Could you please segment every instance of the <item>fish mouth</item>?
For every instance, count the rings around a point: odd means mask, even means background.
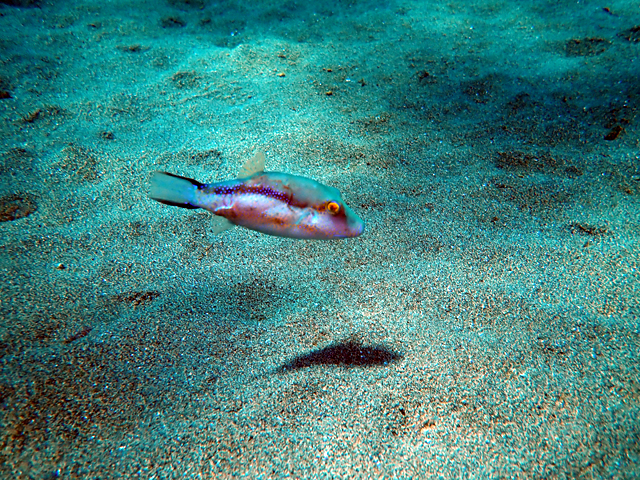
[[[335,235],[335,238],[354,238],[359,236],[363,233],[365,229],[365,225],[364,222],[360,221],[353,227],[348,229],[347,233],[346,233],[339,235]]]
[[[360,236],[360,235],[364,233],[365,229],[365,223],[362,219],[358,218],[358,220],[355,224],[355,228],[352,228],[352,232],[354,232],[354,237]]]

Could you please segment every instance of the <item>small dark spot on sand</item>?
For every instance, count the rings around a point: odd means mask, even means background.
[[[495,165],[499,168],[509,170],[519,170],[533,172],[551,172],[564,163],[547,153],[533,154],[516,151],[507,151],[505,152],[498,152],[494,160]]]
[[[604,235],[608,233],[608,227],[599,227],[588,224],[582,223],[572,223],[567,226],[572,234],[582,234],[586,235],[597,236]]]
[[[161,294],[156,291],[147,291],[145,292],[135,292],[119,294],[112,297],[111,298],[114,302],[131,304],[135,310],[139,306],[147,304],[158,298]]]
[[[193,9],[204,9],[205,5],[205,0],[168,0],[168,4],[173,7],[178,8],[182,10]]]
[[[4,90],[0,90],[0,99],[7,99],[12,98],[12,97],[9,91]]]
[[[583,175],[583,171],[580,169],[572,165],[566,167],[565,172],[569,177],[572,177],[579,176]]]
[[[208,161],[219,160],[222,156],[222,152],[217,149],[210,149],[198,151],[194,153],[189,153],[188,160],[190,165],[201,165]]]
[[[0,222],[12,221],[27,217],[28,216],[37,211],[37,205],[34,196],[26,193],[21,193],[19,194],[12,194],[0,198]]]
[[[564,47],[566,55],[570,57],[581,56],[595,56],[604,52],[610,42],[602,38],[590,37],[591,38],[577,39],[572,39],[566,42]]]
[[[201,77],[197,75],[196,71],[180,71],[182,72],[177,72],[171,77],[171,81],[177,89],[192,88],[196,88],[199,84]]]
[[[545,337],[538,337],[538,347],[541,352],[546,355],[565,355],[566,351],[564,347],[560,345],[555,344],[555,346],[551,341],[551,340]],[[541,408],[538,405],[537,408]]]
[[[431,84],[435,83],[435,78],[426,70],[422,70],[418,72],[417,71],[418,82],[421,83],[426,83]]]
[[[423,433],[427,430],[432,428],[436,426],[436,422],[432,419],[428,419],[430,420],[425,421],[423,425],[421,426],[420,431],[422,433]]]
[[[605,140],[612,141],[617,139],[618,137],[624,130],[620,125],[615,125],[604,138]]]
[[[243,316],[257,322],[261,322],[269,318],[269,314],[274,308],[278,308],[279,303],[283,301],[295,301],[295,294],[291,290],[291,286],[280,285],[269,278],[259,276],[246,281],[240,281],[233,285],[231,289],[229,298],[233,300],[235,309]]]
[[[99,180],[101,173],[98,169],[100,158],[98,153],[89,148],[74,144],[71,144],[62,150],[64,157],[59,165],[62,169],[70,171],[74,178],[78,178],[90,182]]]
[[[371,133],[377,134],[382,133],[388,133],[390,126],[390,121],[392,117],[390,113],[386,112],[381,113],[373,116],[366,117],[357,121],[358,124],[362,125],[363,129]]]
[[[23,121],[26,123],[32,123],[37,119],[41,117],[43,110],[39,108],[31,112],[24,117],[23,116]]]
[[[128,223],[127,228],[128,232],[127,230],[128,235],[132,237],[136,237],[141,236],[144,232],[145,224],[141,221],[133,221]]]
[[[15,388],[8,384],[4,383],[0,384],[0,404],[4,404],[6,400],[13,396],[15,392]]]
[[[640,24],[629,29],[623,31],[619,33],[620,36],[624,38],[628,41],[631,42],[636,43],[640,42]]]
[[[101,132],[100,133],[100,138],[104,139],[105,140],[114,140],[115,138],[113,132],[107,131],[103,131]]]
[[[472,99],[477,103],[485,104],[492,98],[495,87],[495,79],[491,74],[482,78],[463,83],[463,93]]]
[[[524,92],[518,94],[511,100],[507,104],[510,113],[516,113],[520,112],[524,110],[530,110],[537,106],[537,102],[532,99],[530,94]]]
[[[140,44],[132,44],[130,45],[122,45],[115,47],[119,50],[126,53],[138,53],[142,52],[143,48]]]
[[[56,106],[49,106],[42,108],[38,108],[29,113],[22,118],[22,123],[33,123],[37,120],[41,120],[47,117],[54,117],[62,114],[63,113],[62,109]]]
[[[92,328],[92,327],[85,326],[82,330],[73,335],[65,340],[64,342],[65,344],[69,344],[86,336],[91,332]]]
[[[186,26],[186,22],[178,17],[170,16],[162,18],[161,23],[161,27],[164,28],[181,28],[185,26]]]
[[[513,203],[519,210],[543,217],[553,217],[559,214],[565,204],[569,199],[568,193],[557,185],[547,182],[540,184],[529,185],[521,182],[516,182],[510,185],[501,182],[496,179],[492,183],[496,188],[497,198]]]
[[[28,173],[32,171],[33,165],[33,154],[29,151],[20,147],[12,148],[0,155],[0,174],[4,174],[15,175],[19,173]]]

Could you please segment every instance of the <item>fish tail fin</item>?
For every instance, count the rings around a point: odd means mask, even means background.
[[[197,203],[196,192],[205,185],[194,180],[165,172],[154,172],[151,181],[150,198],[166,205],[192,209],[201,208]]]

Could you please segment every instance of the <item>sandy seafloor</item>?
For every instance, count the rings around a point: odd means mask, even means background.
[[[1,270],[0,478],[479,478],[640,478],[640,316],[638,275],[640,224],[640,7],[637,1],[346,1],[323,5],[301,1],[2,1],[0,6]],[[266,152],[268,169],[304,175],[339,188],[345,200],[368,224],[364,236],[349,240],[309,241],[272,237],[239,228],[214,236],[209,212],[168,207],[147,199],[150,173],[160,169],[208,182],[234,178],[241,164],[258,150]]]

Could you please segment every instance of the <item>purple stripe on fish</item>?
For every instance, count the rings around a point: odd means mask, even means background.
[[[277,199],[292,206],[293,202],[292,195],[288,195],[282,192],[263,185],[252,185],[238,184],[236,185],[232,185],[214,186],[213,193],[220,195],[243,194],[256,194]]]

